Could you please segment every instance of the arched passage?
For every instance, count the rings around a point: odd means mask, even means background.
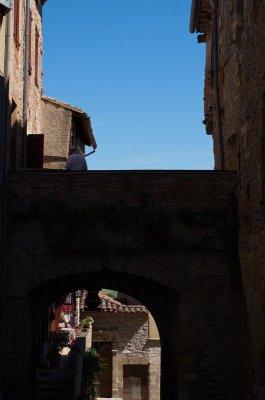
[[[150,309],[159,327],[162,347],[162,400],[205,400],[213,397],[240,400],[243,351],[242,297],[237,256],[237,226],[234,213],[236,184],[236,177],[229,173],[156,171],[150,172],[123,171],[117,172],[70,173],[32,172],[11,173],[9,183],[10,215],[8,270],[6,335],[7,339],[5,374],[6,400],[14,400],[19,395],[22,400],[29,400],[28,370],[32,333],[35,324],[29,324],[32,306],[38,305],[46,307],[56,294],[71,291],[90,283],[121,290],[137,298]],[[20,389],[13,385],[14,377]]]
[[[161,343],[161,399],[175,399],[177,395],[177,382],[176,378],[177,370],[177,353],[178,355],[177,343],[178,339],[177,322],[178,293],[174,290],[149,279],[140,277],[124,272],[116,272],[110,269],[104,269],[99,272],[88,272],[70,275],[61,278],[48,281],[31,291],[29,298],[32,319],[31,342],[31,352],[33,351],[34,341],[36,334],[36,330],[49,304],[60,295],[77,290],[82,286],[89,290],[99,286],[107,287],[111,287],[137,298],[147,307],[154,317],[159,331]]]

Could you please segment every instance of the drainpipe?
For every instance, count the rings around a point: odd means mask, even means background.
[[[191,12],[190,19],[190,28],[189,26],[190,33],[194,33],[195,32],[197,16],[198,12],[199,0],[192,0]]]
[[[23,91],[23,151],[23,167],[26,167],[27,153],[27,126],[28,104],[28,90],[29,76],[28,72],[29,66],[29,40],[30,18],[30,0],[26,0],[25,21],[25,35],[24,58],[24,73],[23,80],[24,84]]]
[[[214,1],[214,10],[212,20],[212,37],[213,61],[214,83],[214,92],[216,111],[216,118],[219,146],[220,169],[223,170],[225,169],[224,144],[223,143],[222,120],[221,113],[220,90],[219,90],[218,61],[218,33],[217,18],[218,0]]]
[[[7,244],[7,169],[8,171],[7,160],[8,146],[10,134],[10,109],[9,90],[11,59],[11,29],[12,25],[11,12],[9,11],[5,18],[6,25],[5,38],[5,51],[4,58],[5,62],[4,69],[4,84],[2,100],[2,107],[1,114],[4,116],[1,118],[0,129],[0,188],[1,192],[0,197],[0,290],[1,294],[0,315],[0,352],[1,356],[0,367],[0,399],[4,400],[3,385],[3,378],[5,354],[4,334],[6,302],[6,266]]]

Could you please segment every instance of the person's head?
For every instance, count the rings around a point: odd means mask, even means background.
[[[69,156],[75,153],[77,153],[77,150],[73,147],[72,146],[69,150]]]

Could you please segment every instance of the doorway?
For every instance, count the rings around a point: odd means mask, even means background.
[[[148,400],[148,365],[124,365],[123,368],[123,400]]]

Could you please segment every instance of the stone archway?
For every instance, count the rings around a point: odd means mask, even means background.
[[[173,345],[178,335],[177,322],[178,293],[174,290],[151,280],[126,273],[118,273],[110,269],[105,268],[98,272],[88,272],[67,276],[49,281],[32,291],[29,295],[29,301],[31,309],[30,315],[33,316],[32,327],[33,325],[32,336],[34,340],[34,326],[38,326],[38,320],[42,318],[42,313],[44,313],[48,305],[59,295],[71,292],[81,287],[92,288],[100,286],[108,286],[135,296],[148,308],[154,317],[159,330],[161,345],[161,364],[162,368],[161,385],[161,398],[168,399],[177,397],[177,385],[168,384],[175,380],[177,369],[177,347]]]
[[[137,172],[133,171],[85,173],[39,172],[11,173],[10,182],[9,275],[6,336],[9,343],[6,348],[6,400],[16,398],[14,379],[25,389],[25,396],[19,388],[19,397],[28,400],[30,386],[27,381],[33,327],[30,321],[31,304],[40,306],[60,292],[64,293],[80,288],[84,282],[115,288],[137,297],[152,313],[160,331],[162,350],[161,400],[205,400],[213,397],[232,400],[240,400],[243,358],[242,299],[237,254],[237,228],[234,209],[236,202],[236,176],[230,173],[182,172]]]

